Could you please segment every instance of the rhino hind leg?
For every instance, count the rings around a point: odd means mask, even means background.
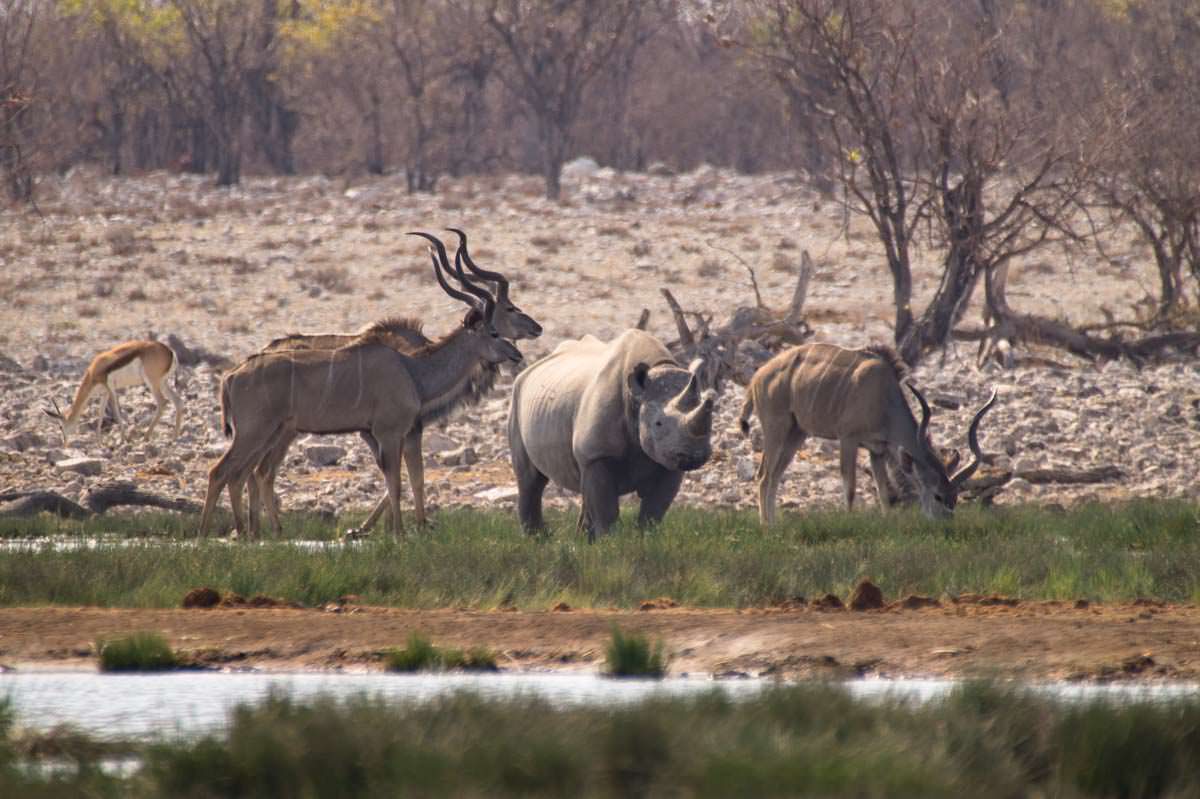
[[[535,467],[525,451],[519,437],[512,436],[510,449],[513,466],[518,486],[518,516],[523,527],[527,533],[536,533],[546,530],[542,507],[543,493],[549,479]]]
[[[640,500],[639,525],[659,524],[672,504],[680,488],[683,478],[682,472],[663,469],[660,474],[642,484],[637,491]]]

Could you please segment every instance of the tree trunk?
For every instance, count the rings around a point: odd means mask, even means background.
[[[378,175],[384,174],[385,166],[382,119],[382,105],[378,92],[370,91],[370,107],[368,112],[369,130],[367,147],[366,168],[369,174]]]
[[[542,157],[544,185],[547,199],[558,201],[561,194],[561,172],[564,161],[567,145],[566,136],[559,126],[550,121],[544,121],[539,125],[543,150]]]
[[[911,327],[900,343],[900,352],[905,361],[915,365],[926,352],[944,344],[949,338],[954,325],[958,322],[973,292],[980,270],[977,248],[982,240],[983,208],[981,181],[964,178],[960,183],[942,192],[943,207],[950,238],[950,246],[945,263],[941,282],[934,298],[921,316]]]

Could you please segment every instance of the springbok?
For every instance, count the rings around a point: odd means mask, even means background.
[[[273,340],[260,353],[299,349],[335,349],[348,344],[363,334],[374,333],[401,352],[412,352],[430,343],[417,320],[394,317],[374,322],[356,334],[292,335]],[[461,286],[482,299],[478,287],[463,274],[464,259],[471,271],[498,286],[493,324],[500,336],[510,340],[533,339],[541,335],[542,327],[508,299],[508,279],[500,273],[482,270],[473,263],[467,250],[467,236],[462,230],[450,228],[460,238],[453,271]],[[414,504],[414,514],[418,527],[426,524],[423,484],[422,434],[424,425],[445,417],[460,406],[477,404],[492,388],[498,375],[498,367],[482,360],[460,402],[444,406],[438,413],[417,425],[406,439],[402,458],[407,468]],[[249,482],[250,531],[259,530],[259,513],[263,503],[271,503],[268,514],[279,533],[279,506],[274,486],[278,471],[294,439],[283,439],[254,469],[254,479]],[[388,497],[384,495],[361,526],[348,532],[357,536],[368,532],[388,506]],[[427,239],[434,245],[444,271],[452,271],[445,248],[440,239],[423,232],[410,233]],[[363,438],[369,447],[373,445],[370,437],[364,433]]]
[[[472,305],[459,328],[412,353],[401,353],[380,336],[371,332],[336,350],[292,350],[256,354],[223,377],[220,396],[224,429],[234,435],[230,446],[211,469],[199,530],[203,536],[221,491],[229,485],[236,529],[245,532],[239,488],[250,472],[285,439],[294,438],[298,432],[321,433],[361,432],[369,435],[378,466],[384,474],[394,537],[404,532],[400,511],[400,455],[414,428],[461,400],[480,361],[496,364],[522,359],[515,346],[498,335],[492,323],[496,306],[489,294],[475,307],[470,296],[453,290],[442,275],[439,260],[433,255],[434,272],[445,292]]]
[[[175,409],[175,437],[180,434],[183,410],[181,399],[172,388],[168,379],[175,369],[176,357],[172,349],[161,342],[149,340],[135,340],[121,343],[95,356],[85,372],[67,414],[63,414],[56,402],[51,398],[52,406],[43,407],[44,412],[59,423],[65,447],[71,434],[79,425],[87,405],[97,392],[102,392],[103,396],[96,424],[97,437],[101,437],[104,418],[110,401],[112,405],[115,419],[123,440],[129,441],[118,399],[119,389],[144,383],[155,397],[156,412],[143,433],[147,439],[164,412],[166,401],[170,400]]]
[[[743,434],[749,434],[749,416],[755,411],[762,425],[764,450],[757,472],[759,517],[764,525],[775,520],[776,495],[781,476],[808,435],[840,441],[840,464],[847,507],[853,507],[858,448],[867,449],[881,504],[891,505],[886,466],[888,450],[900,449],[911,461],[922,510],[931,517],[944,517],[953,512],[960,487],[978,469],[983,457],[976,437],[980,420],[996,401],[996,393],[974,414],[967,437],[974,459],[951,476],[927,434],[931,410],[921,393],[910,382],[908,386],[922,407],[922,420],[917,424],[905,399],[901,385],[908,377],[907,367],[894,351],[884,346],[853,350],[816,342],[790,348],[773,357],[757,370],[749,385],[739,421]]]

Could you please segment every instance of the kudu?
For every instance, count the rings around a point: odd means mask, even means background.
[[[96,434],[100,437],[107,406],[111,402],[116,422],[123,440],[129,441],[118,399],[118,389],[145,384],[156,400],[155,414],[145,428],[144,435],[147,440],[160,418],[169,399],[175,410],[175,433],[178,438],[182,423],[183,407],[181,399],[171,386],[169,379],[174,371],[177,361],[175,354],[166,344],[152,340],[138,340],[124,342],[96,355],[87,368],[68,411],[64,414],[52,398],[52,406],[44,407],[42,411],[59,423],[65,447],[71,434],[80,423],[86,406],[97,393],[104,393],[96,424]]]
[[[541,325],[509,300],[509,282],[503,274],[480,269],[469,256],[466,233],[456,228],[447,228],[458,236],[459,242],[452,271],[443,242],[425,232],[410,233],[430,240],[433,245],[444,270],[453,272],[461,286],[481,299],[487,294],[463,273],[463,262],[475,274],[496,284],[494,326],[501,337],[512,340],[532,339],[542,335]],[[406,439],[402,458],[407,468],[414,504],[414,515],[418,526],[426,525],[422,446],[423,425],[447,416],[459,407],[478,403],[493,387],[498,374],[498,366],[481,360],[460,402],[444,406],[438,414],[415,426]],[[420,322],[411,319],[389,318],[369,325],[357,334],[291,335],[270,342],[261,353],[300,349],[335,349],[351,342],[358,336],[370,332],[378,334],[387,343],[402,352],[411,352],[429,344],[430,340],[421,332]],[[260,509],[264,504],[276,533],[280,533],[279,506],[274,485],[278,470],[295,437],[289,437],[280,441],[254,470],[254,478],[249,484],[250,530],[258,531]],[[349,533],[356,535],[367,533],[389,505],[385,494],[362,525]],[[370,435],[363,434],[363,440],[372,447]]]
[[[919,425],[905,400],[901,384],[908,379],[907,367],[893,350],[882,346],[853,350],[816,342],[791,348],[773,357],[757,370],[749,385],[739,420],[743,434],[748,434],[750,413],[756,412],[763,430],[763,455],[756,474],[760,522],[770,525],[775,519],[776,496],[781,476],[808,435],[840,441],[840,465],[847,507],[853,507],[858,448],[867,449],[881,504],[891,504],[886,467],[887,452],[899,449],[910,459],[922,509],[931,517],[946,517],[953,511],[961,485],[979,468],[982,458],[977,436],[979,422],[996,401],[996,393],[976,412],[969,427],[968,440],[974,459],[951,476],[928,436],[930,409],[924,397],[912,384],[907,385],[923,408]]]
[[[493,325],[495,303],[487,294],[476,308],[471,296],[452,289],[442,275],[440,261],[432,254],[435,276],[445,292],[473,306],[458,329],[411,353],[400,352],[379,335],[370,332],[335,350],[292,350],[256,354],[223,377],[220,393],[223,425],[234,437],[228,449],[211,469],[199,531],[204,535],[220,492],[229,485],[236,529],[245,531],[239,489],[251,470],[285,439],[294,438],[297,433],[368,433],[378,466],[384,474],[395,537],[404,532],[400,511],[400,466],[403,447],[414,428],[461,400],[480,361],[496,364],[522,359],[518,349],[498,334]]]

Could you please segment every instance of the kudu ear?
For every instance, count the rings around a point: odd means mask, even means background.
[[[649,365],[643,362],[639,362],[634,368],[628,377],[627,384],[631,394],[636,399],[640,399],[644,395],[648,379],[648,374],[650,369]]]

